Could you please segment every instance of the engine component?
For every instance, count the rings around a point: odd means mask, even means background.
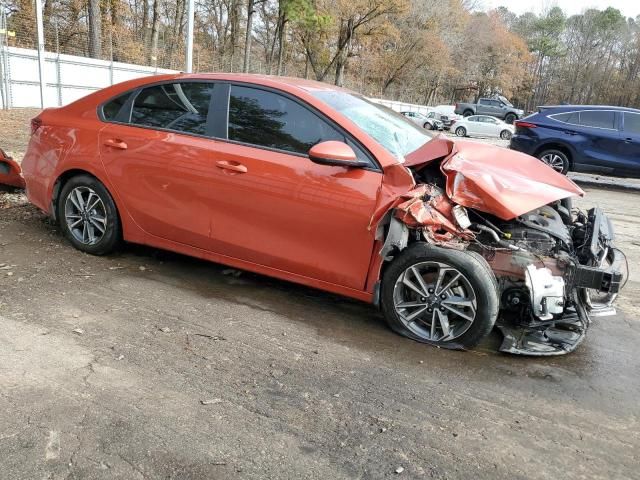
[[[526,283],[531,295],[531,304],[534,315],[542,320],[551,320],[554,314],[562,314],[564,310],[564,291],[565,283],[562,277],[553,275],[550,269],[545,267],[541,268],[537,268],[533,265],[526,266]]]

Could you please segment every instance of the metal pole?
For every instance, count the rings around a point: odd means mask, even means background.
[[[186,55],[186,62],[185,71],[190,74],[193,70],[193,46],[194,24],[194,6],[195,0],[188,0],[188,7],[187,30]]]
[[[3,11],[0,11],[0,100],[2,104],[2,107],[4,110],[8,110],[8,103],[5,97],[4,86],[5,79],[4,72],[4,47],[2,39],[5,34],[6,36],[6,27],[4,19],[5,17]],[[1,34],[3,30],[5,33]]]
[[[45,90],[46,86],[45,79],[45,62],[44,51],[45,47],[44,40],[43,17],[42,0],[35,0],[36,4],[36,17],[37,29],[38,51],[38,63],[39,71],[40,91],[41,107],[45,108]]]

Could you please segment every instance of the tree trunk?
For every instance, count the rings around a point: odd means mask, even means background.
[[[231,47],[230,52],[229,67],[229,71],[233,72],[235,68],[235,55],[238,45],[239,26],[240,14],[239,10],[240,4],[240,0],[232,0],[230,11],[230,39]]]
[[[337,52],[335,66],[336,66],[335,75],[335,85],[342,87],[344,83],[344,73],[347,62],[348,56],[350,50],[354,27],[353,26],[353,19],[349,19],[346,23],[342,22],[338,44],[339,51]]]
[[[251,52],[252,30],[253,25],[254,5],[254,0],[248,0],[246,29],[244,53],[243,70],[244,73],[248,73],[250,69],[250,56]]]
[[[101,52],[102,42],[101,33],[101,21],[100,0],[89,0],[88,5],[89,41],[89,55],[93,58],[101,58]]]
[[[285,14],[281,12],[279,23],[280,25],[278,39],[278,54],[277,71],[277,75],[282,75],[282,71],[284,59],[285,38],[286,28],[286,24],[287,20]]]
[[[148,59],[148,63],[155,67],[157,63],[159,28],[159,0],[153,0],[153,14],[151,34],[151,43],[150,54]]]
[[[148,48],[149,44],[148,26],[149,20],[149,0],[142,0],[143,9],[142,22],[140,29],[140,34],[141,32],[140,38],[143,40],[145,48]]]

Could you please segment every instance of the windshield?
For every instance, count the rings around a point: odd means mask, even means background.
[[[371,102],[360,96],[339,91],[313,91],[312,94],[351,120],[360,128],[379,143],[400,161],[404,163],[404,157],[422,146],[433,138],[429,133],[412,122],[402,115],[386,107]]]
[[[505,105],[509,107],[513,107],[513,106],[504,96],[500,95],[498,97]]]

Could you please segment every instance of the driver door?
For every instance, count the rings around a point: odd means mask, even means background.
[[[229,85],[228,138],[215,144],[211,151],[215,177],[214,202],[216,206],[212,213],[212,247],[218,253],[306,277],[360,290],[364,288],[374,242],[374,232],[369,227],[383,175],[364,151],[339,128],[295,98],[275,91],[252,86]],[[352,146],[360,159],[370,162],[372,168],[349,168],[316,164],[309,160],[307,152],[314,144],[329,140],[345,141]]]

